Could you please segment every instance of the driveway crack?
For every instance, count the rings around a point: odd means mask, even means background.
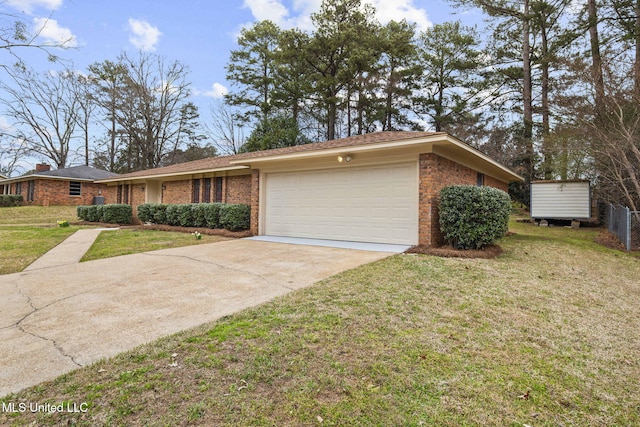
[[[14,327],[18,330],[23,333],[45,341],[50,342],[53,346],[63,357],[67,358],[78,367],[82,367],[83,366],[74,359],[71,355],[67,354],[61,346],[53,339],[45,337],[30,331],[26,330],[22,324],[27,318],[37,312],[54,304],[84,293],[84,292],[56,300],[39,308],[34,305],[30,296],[25,293],[16,283],[15,286],[19,294],[27,300],[27,302],[31,308],[30,312],[26,314],[20,319],[11,325],[0,328],[1,329],[8,329]]]
[[[266,278],[260,274],[248,271],[241,269],[228,266],[208,260],[204,260],[184,255],[168,255],[153,253],[143,253],[147,256],[162,257],[182,258],[201,263],[209,265],[213,265],[228,270],[251,275],[256,277],[270,285],[277,286],[287,289],[291,291],[295,291],[297,289],[280,283],[275,283],[270,281]]]

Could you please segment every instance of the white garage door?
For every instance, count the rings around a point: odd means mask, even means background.
[[[289,173],[272,173],[266,175],[265,190],[266,202],[264,231],[265,235],[398,244],[418,244],[418,178],[416,162],[402,164],[360,168],[347,166],[339,169]]]

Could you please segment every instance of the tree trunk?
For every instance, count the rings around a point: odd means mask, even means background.
[[[524,10],[522,22],[523,26],[523,45],[522,49],[523,71],[523,102],[524,126],[523,141],[525,145],[525,157],[524,162],[526,170],[526,180],[530,182],[534,176],[534,170],[533,129],[532,87],[531,66],[531,58],[529,12],[529,0],[524,0]]]
[[[635,91],[634,96],[640,96],[640,0],[636,0],[635,5],[635,13],[636,17],[635,24],[635,32],[634,36],[635,40],[635,49],[634,72],[634,89]]]
[[[541,67],[541,97],[542,119],[542,152],[544,161],[543,166],[543,173],[544,179],[552,179],[552,153],[549,146],[550,126],[549,86],[550,79],[549,76],[549,68],[550,58],[548,38],[546,26],[543,24],[541,27],[541,45],[542,50],[541,54],[542,58]],[[541,22],[545,23],[547,18],[543,10],[540,17]]]
[[[598,24],[596,0],[588,0],[588,16],[591,54],[592,58],[592,73],[595,89],[595,99],[596,113],[600,116],[605,112],[604,103],[605,93],[602,66],[602,60],[599,48],[600,44],[597,24]]]

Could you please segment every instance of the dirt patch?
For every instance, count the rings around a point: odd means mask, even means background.
[[[223,237],[238,238],[249,237],[253,235],[250,231],[233,232],[225,229],[215,229],[195,227],[185,227],[156,224],[136,225],[122,225],[107,223],[87,222],[81,221],[79,222],[74,222],[73,225],[83,225],[96,226],[108,228],[133,229],[136,230],[152,230],[174,232],[191,233],[198,232],[205,235],[221,236]]]
[[[602,229],[595,239],[595,242],[609,248],[618,250],[625,251],[624,245],[619,241],[617,237],[606,229]]]
[[[479,250],[462,250],[456,249],[449,245],[448,246],[432,247],[423,245],[419,245],[408,249],[405,253],[423,254],[442,257],[452,258],[476,258],[489,259],[494,258],[502,254],[503,252],[502,248],[497,245],[491,245]]]

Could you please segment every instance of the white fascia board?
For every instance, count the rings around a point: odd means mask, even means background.
[[[465,150],[471,154],[481,158],[485,161],[502,170],[513,177],[515,180],[524,181],[524,178],[511,170],[480,151],[461,141],[447,134],[447,140],[454,145]]]
[[[0,184],[8,184],[21,181],[28,181],[37,179],[48,180],[64,180],[68,181],[89,182],[93,182],[96,180],[83,178],[78,178],[59,176],[52,176],[33,174],[29,175],[12,178],[8,178],[3,180],[0,180]]]
[[[131,177],[117,177],[99,180],[94,181],[97,183],[108,183],[129,181],[148,180],[171,177],[192,175],[197,174],[211,173],[238,170],[249,169],[249,166],[233,166],[229,167],[206,169],[187,171],[174,173],[154,174]]]
[[[250,157],[243,159],[233,160],[229,162],[232,164],[248,164],[287,160],[293,160],[324,156],[338,155],[348,153],[354,153],[415,146],[427,143],[439,142],[438,139],[442,140],[443,135],[433,135],[435,136],[423,137],[414,139],[359,145],[313,150],[291,153],[260,157]]]

